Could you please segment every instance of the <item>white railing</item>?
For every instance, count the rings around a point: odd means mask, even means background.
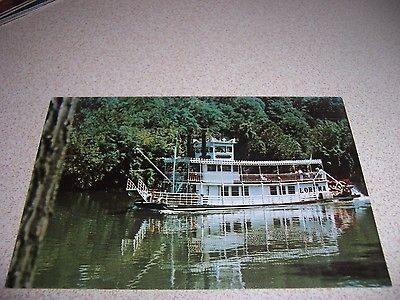
[[[272,182],[285,182],[304,181],[315,180],[317,176],[321,175],[321,179],[326,179],[325,174],[314,172],[306,172],[302,173],[293,173],[271,174],[240,174],[240,181],[245,183],[254,182],[263,182],[267,183]]]
[[[140,179],[138,179],[138,183],[136,186],[134,183],[131,179],[128,178],[127,182],[126,191],[138,191],[139,195],[146,201],[149,194],[149,192],[147,187],[145,183]]]
[[[149,194],[148,188],[147,187],[145,183],[140,179],[138,179],[138,183],[137,190],[141,197],[145,200],[146,200]]]
[[[126,191],[133,191],[137,189],[136,185],[134,183],[131,179],[128,178],[127,182]]]
[[[221,165],[232,165],[255,166],[287,166],[300,165],[304,166],[311,165],[322,165],[322,159],[296,160],[291,160],[269,161],[249,161],[237,160],[233,161],[228,159],[214,159],[190,158],[190,163],[212,164]],[[173,160],[170,158],[165,158],[165,161],[170,162]],[[183,159],[178,159],[178,161],[182,161],[186,162],[187,158]]]
[[[191,172],[185,173],[187,172],[183,172],[181,173],[176,173],[175,176],[176,181],[180,181],[185,182],[187,181],[192,182],[199,182],[203,179],[203,175],[199,172]],[[173,172],[166,172],[166,174],[172,178],[173,174]]]
[[[181,193],[159,192],[155,192],[153,199],[153,201],[156,201],[172,205],[180,205],[189,206],[203,204],[207,204],[207,201],[204,196],[203,199],[198,195],[194,193]]]
[[[254,205],[277,204],[284,204],[297,203],[305,201],[313,201],[318,200],[318,193],[312,192],[304,195],[296,194],[272,195],[262,195],[262,194],[247,196],[204,196],[204,199],[206,199],[208,204],[213,205],[224,205],[228,206],[243,205]]]
[[[229,206],[236,205],[251,205],[274,204],[288,204],[290,203],[314,200],[318,200],[318,193],[314,192],[300,194],[267,195],[263,194],[247,196],[242,195],[238,196],[217,196],[199,195],[195,193],[175,193],[167,192],[149,191],[147,187],[143,181],[139,179],[137,187],[129,178],[126,186],[128,191],[137,190],[141,197],[146,201],[161,203],[163,203],[174,206],[178,205],[183,206],[210,205],[225,205]]]
[[[203,178],[202,174],[198,172],[189,172],[188,177],[188,181],[191,182],[200,182]]]

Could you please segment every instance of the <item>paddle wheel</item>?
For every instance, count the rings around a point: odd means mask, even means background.
[[[332,193],[334,197],[344,197],[353,195],[351,190],[353,187],[353,185],[352,185],[347,182],[343,180],[339,181],[335,180],[329,180],[328,183],[329,188]]]

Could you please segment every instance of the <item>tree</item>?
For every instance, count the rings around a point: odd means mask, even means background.
[[[337,97],[307,97],[303,98],[299,104],[299,109],[302,109],[308,116],[308,120],[312,125],[315,124],[316,120],[325,120],[338,121],[346,118],[346,114],[342,99]]]
[[[326,120],[322,121],[318,120],[311,133],[311,141],[314,156],[322,158],[328,171],[341,176],[349,176],[354,170],[354,160],[351,154],[351,150],[354,145],[347,120],[344,120],[337,122]]]
[[[258,134],[259,138],[252,143],[250,149],[249,149],[251,157],[262,160],[269,160],[292,159],[299,158],[303,156],[301,146],[292,136],[285,134],[281,128],[271,121],[267,121],[261,126]]]
[[[124,185],[127,177],[141,177],[148,182],[156,182],[161,179],[151,166],[135,149],[139,146],[152,160],[173,155],[174,145],[178,142],[178,156],[193,156],[192,138],[202,138],[203,158],[206,152],[205,146],[207,138],[214,137],[236,138],[238,142],[235,147],[235,158],[240,159],[276,159],[309,158],[311,154],[324,159],[334,174],[351,174],[355,170],[352,162],[356,163],[356,153],[347,122],[343,104],[340,98],[320,98],[278,97],[268,98],[246,97],[136,97],[134,98],[91,98],[81,102],[79,106],[67,156],[66,169],[62,179],[63,186],[84,189],[119,187]],[[339,135],[341,140],[332,147]]]
[[[54,200],[57,194],[59,181],[62,171],[65,152],[69,137],[70,125],[72,122],[76,106],[77,99],[71,98],[55,98],[51,102],[43,131],[37,156],[35,163],[24,210],[11,263],[6,282],[6,287],[31,287],[37,254],[40,250],[40,244],[44,237],[52,211]]]
[[[269,98],[266,104],[266,111],[270,119],[281,128],[285,135],[289,135],[293,139],[300,145],[303,152],[305,156],[309,156],[311,153],[309,138],[311,128],[307,122],[306,114],[300,109],[296,108],[296,98]]]
[[[225,122],[226,120],[222,112],[216,104],[213,98],[204,97],[200,98],[194,97],[191,97],[182,99],[176,101],[180,110],[177,114],[180,116],[180,124],[183,125],[180,130],[188,134],[187,144],[192,143],[189,139],[193,134],[201,135],[202,143],[202,157],[205,158],[206,154],[206,144],[207,134],[219,133],[221,127]]]
[[[215,99],[217,105],[221,110],[224,116],[226,116],[226,123],[220,128],[221,132],[230,137],[235,137],[238,139],[238,143],[236,147],[236,157],[239,159],[249,159],[249,151],[251,144],[259,142],[258,130],[261,125],[268,120],[268,118],[265,112],[265,104],[261,99],[254,97],[237,97],[235,98],[219,98]]]

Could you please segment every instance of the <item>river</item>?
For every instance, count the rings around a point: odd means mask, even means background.
[[[371,207],[368,201],[319,205],[306,205],[291,207],[261,208],[229,211],[210,214],[176,214],[164,215],[131,210],[132,202],[125,193],[107,192],[75,193],[62,192],[56,200],[54,213],[40,251],[33,286],[39,288],[175,289],[270,288],[327,287],[363,286],[370,287],[391,285],[376,229]]]

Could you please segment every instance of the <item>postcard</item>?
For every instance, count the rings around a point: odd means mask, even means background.
[[[382,287],[391,285],[359,159],[342,99],[338,97],[194,97],[133,97],[55,98],[51,101],[45,123],[7,280],[6,287],[105,289],[157,289],[180,290],[357,287]]]

